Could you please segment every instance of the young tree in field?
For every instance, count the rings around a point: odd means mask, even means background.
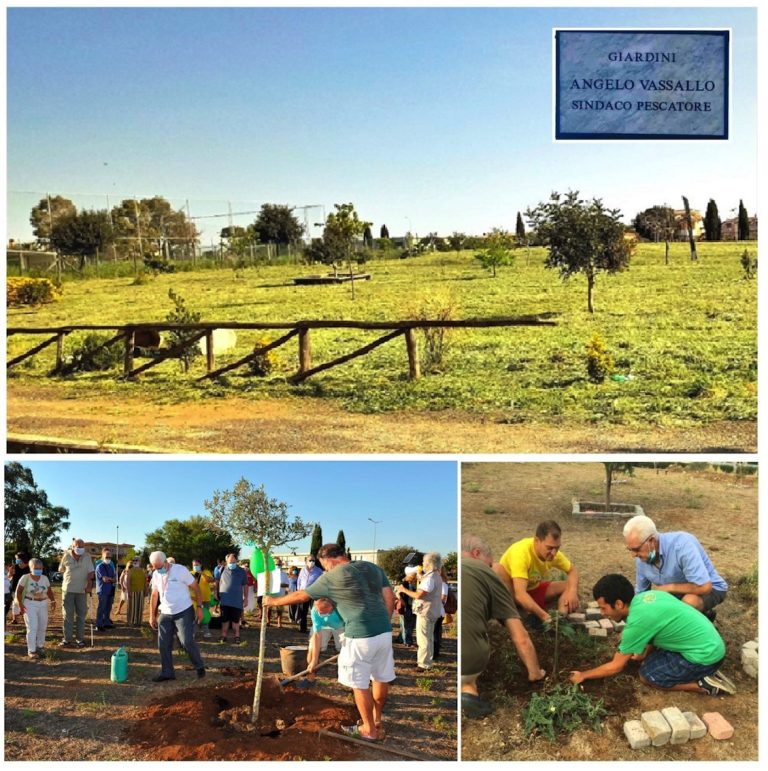
[[[59,195],[43,198],[30,212],[30,223],[33,228],[33,232],[39,243],[50,244],[51,233],[53,228],[61,218],[75,215],[78,211],[72,201]]]
[[[637,214],[633,222],[634,229],[641,238],[655,242],[662,240],[669,240],[673,235],[676,229],[676,223],[674,210],[667,206],[653,206]]]
[[[511,265],[514,261],[515,257],[513,249],[515,243],[514,238],[510,233],[502,229],[494,228],[491,232],[486,235],[486,248],[474,255],[480,262],[483,268],[492,270],[493,277],[496,277],[498,267]]]
[[[628,268],[633,246],[631,242],[624,238],[624,226],[620,220],[620,210],[606,209],[600,199],[586,201],[579,198],[577,191],[572,191],[563,196],[555,191],[548,201],[526,211],[526,215],[536,234],[537,240],[548,248],[546,267],[559,270],[561,277],[565,279],[582,272],[587,280],[587,305],[590,313],[594,313],[593,293],[596,277],[601,272],[612,274]]]
[[[209,510],[210,522],[215,528],[230,532],[239,542],[249,542],[261,551],[265,568],[265,592],[271,587],[269,564],[269,553],[274,548],[300,540],[310,533],[310,525],[297,516],[289,520],[288,504],[267,496],[263,485],[257,487],[242,477],[232,490],[215,491],[211,500],[205,500],[205,507]],[[258,721],[265,655],[267,612],[262,614],[259,643],[258,666],[251,721],[254,725]]]
[[[612,485],[614,480],[614,475],[618,473],[623,473],[631,477],[634,473],[634,468],[635,464],[631,463],[620,463],[604,462],[605,474],[605,499],[606,511],[610,510]]]
[[[337,260],[348,264],[350,276],[353,276],[353,260],[355,243],[364,233],[366,227],[370,224],[360,219],[352,203],[334,205],[335,211],[329,214],[326,220],[323,236],[324,242],[329,252],[333,256],[335,269]],[[355,296],[354,279],[351,283],[353,300]]]
[[[257,235],[258,241],[263,244],[270,243],[286,246],[298,243],[302,238],[304,231],[304,227],[293,213],[293,209],[289,205],[263,204],[253,225],[253,229]]]
[[[705,216],[703,222],[705,233],[706,241],[721,241],[721,227],[722,223],[719,216],[717,204],[714,199],[710,199],[707,205]]]
[[[516,235],[517,245],[520,246],[524,245],[527,241],[525,227],[521,213],[518,210],[516,221]]]
[[[36,485],[31,469],[17,462],[5,463],[4,498],[4,530],[5,552],[23,551],[32,556],[48,556],[56,550],[61,532],[70,528],[69,509],[59,506],[55,506],[49,501],[47,493]]]
[[[741,199],[739,203],[737,227],[737,240],[749,240],[750,227],[749,226],[749,219],[747,211]]]
[[[51,246],[62,254],[80,257],[81,268],[87,258],[104,251],[114,240],[114,231],[107,211],[86,210],[74,214],[62,215],[54,225],[51,232],[50,241]]]
[[[202,559],[204,565],[215,566],[216,560],[230,553],[239,554],[239,548],[230,533],[218,528],[211,528],[209,518],[197,515],[186,520],[170,519],[157,529],[145,534],[146,547],[150,552],[157,550],[173,556],[179,564],[190,565],[194,558]]]
[[[311,539],[310,552],[311,555],[316,558],[319,551],[323,544],[322,526],[318,523],[315,523],[312,533]]]

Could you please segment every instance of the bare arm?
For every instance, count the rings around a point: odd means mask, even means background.
[[[152,629],[157,628],[156,616],[157,610],[157,606],[159,595],[157,589],[153,588],[151,594],[150,598],[149,611],[149,624]]]
[[[287,594],[281,597],[274,597],[264,594],[262,602],[264,606],[279,606],[297,604],[308,602],[311,598],[309,594],[303,590],[299,590]]]
[[[382,596],[389,616],[391,617],[393,613],[395,605],[395,595],[393,591],[390,587],[382,587]]]
[[[621,672],[632,657],[632,654],[624,654],[617,651],[612,660],[602,665],[584,672],[578,671],[572,671],[570,678],[571,682],[577,684],[590,679],[597,679],[614,676]]]
[[[687,583],[675,583],[658,586],[656,586],[656,590],[679,594],[692,594],[702,596],[709,594],[712,590],[712,582],[707,582],[702,585]]]
[[[514,619],[510,618],[505,620],[505,626],[520,658],[526,667],[528,675],[528,680],[532,682],[539,680],[545,677],[545,672],[540,666],[536,651],[528,633],[520,619]]]
[[[527,591],[528,580],[520,577],[511,579],[514,588],[513,595],[515,601],[518,606],[546,622],[551,620],[549,613],[538,605]]]
[[[558,603],[558,609],[563,613],[568,613],[575,612],[579,606],[578,589],[579,573],[575,566],[571,565],[571,568],[567,575],[566,586],[562,594]]]

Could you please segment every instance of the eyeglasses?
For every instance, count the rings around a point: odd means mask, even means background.
[[[641,549],[646,542],[653,536],[650,535],[640,543],[638,547],[627,547],[627,550],[631,553],[638,554]]]

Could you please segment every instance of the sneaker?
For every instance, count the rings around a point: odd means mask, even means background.
[[[76,640],[75,642],[75,646],[78,648],[82,648],[86,647],[86,643],[84,641],[80,640]]]
[[[38,658],[38,654],[35,652],[29,652],[28,650],[27,657],[30,659],[36,659]]]
[[[161,674],[152,678],[152,681],[158,683],[173,680],[177,679],[173,676],[166,676]]]
[[[478,696],[468,693],[461,693],[461,709],[463,714],[470,718],[481,718],[489,715],[494,711],[494,707],[489,703],[483,700]]]
[[[698,681],[698,685],[710,695],[714,696],[723,695],[733,695],[736,691],[736,686],[727,678],[721,676],[719,671],[715,673],[707,676]]]
[[[61,640],[58,644],[58,647],[69,647],[73,644],[69,641],[65,640]]]
[[[735,693],[737,689],[736,684],[729,678],[720,670],[717,670],[714,675],[725,687]]]
[[[205,677],[206,671],[204,667],[197,669],[197,678],[201,678]]]
[[[210,638],[212,637],[211,633],[206,631],[206,632],[203,633],[203,638]]]
[[[36,655],[40,658],[44,658],[45,656],[45,649],[41,647],[36,650]]]

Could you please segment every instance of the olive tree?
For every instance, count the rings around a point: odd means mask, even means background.
[[[204,501],[211,523],[216,529],[227,531],[240,542],[250,543],[262,553],[265,570],[265,592],[271,585],[269,565],[269,552],[274,548],[297,541],[309,535],[313,526],[299,517],[289,518],[287,504],[267,495],[263,484],[257,487],[242,477],[231,490],[215,491],[211,499]],[[265,650],[267,613],[262,613],[259,643],[258,664],[251,722],[255,724],[258,718],[263,677],[263,666]]]
[[[599,198],[588,201],[579,198],[578,191],[570,191],[564,196],[554,191],[549,200],[525,212],[539,242],[547,247],[546,267],[559,270],[561,277],[565,279],[582,272],[587,279],[588,311],[594,314],[593,291],[596,277],[601,272],[612,274],[627,269],[634,245],[624,237],[625,229],[618,209],[607,209]]]

